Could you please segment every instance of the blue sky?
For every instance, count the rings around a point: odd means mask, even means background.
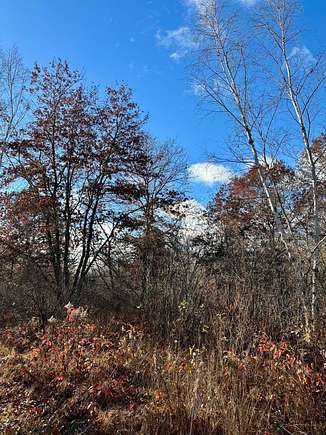
[[[188,78],[187,70],[188,58],[171,47],[166,46],[162,42],[168,31],[175,31],[187,25],[190,19],[189,4],[196,0],[10,0],[1,0],[0,31],[0,47],[5,48],[17,45],[27,66],[31,67],[35,61],[45,65],[56,56],[66,59],[74,66],[83,69],[88,80],[101,85],[111,85],[122,80],[128,83],[134,90],[136,98],[143,110],[150,114],[149,131],[162,140],[172,138],[185,149],[190,164],[207,161],[208,154],[214,153],[222,154],[230,131],[230,126],[223,115],[208,116],[198,108],[198,99],[193,93]],[[326,38],[326,0],[303,0],[306,29],[313,29],[312,33],[307,34],[305,45],[313,52],[315,45],[323,46]],[[201,201],[206,202],[217,189],[218,184],[192,183],[189,188],[191,194]],[[256,0],[229,0],[248,2]]]

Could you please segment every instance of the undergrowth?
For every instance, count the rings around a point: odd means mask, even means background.
[[[317,358],[308,361],[287,341],[274,342],[263,334],[255,351],[243,356],[230,351],[209,351],[204,347],[181,348],[178,344],[162,346],[157,344],[148,332],[137,326],[114,321],[104,328],[90,322],[63,322],[50,325],[43,331],[31,322],[2,330],[0,342],[0,433],[7,434],[123,434],[231,434],[321,434],[326,432],[326,381],[324,362]]]

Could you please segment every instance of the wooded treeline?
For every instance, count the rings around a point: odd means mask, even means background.
[[[1,200],[2,224],[1,233],[4,283],[20,288],[34,301],[43,317],[69,300],[79,301],[88,276],[102,276],[106,285],[109,277],[112,286],[117,258],[125,259],[133,255],[142,258],[140,276],[142,294],[147,291],[150,257],[156,241],[156,214],[159,209],[167,227],[170,219],[163,217],[170,207],[182,199],[182,194],[176,189],[185,176],[185,165],[181,151],[172,143],[159,143],[145,132],[146,117],[133,100],[132,91],[125,85],[106,89],[103,97],[99,97],[98,88],[86,88],[78,71],[71,70],[66,62],[54,62],[44,69],[36,64],[29,81],[18,53],[13,50],[2,57],[3,93],[4,97],[12,89],[13,95],[2,103],[1,117],[3,126],[2,155],[2,189]],[[13,106],[17,100],[17,109]]]

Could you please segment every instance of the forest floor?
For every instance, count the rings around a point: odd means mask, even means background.
[[[139,327],[116,321],[105,327],[89,322],[73,322],[61,321],[41,330],[32,322],[4,328],[0,331],[0,434],[142,434],[185,434],[189,435],[228,434],[326,434],[326,386],[325,361],[303,359],[289,342],[273,342],[263,335],[255,353],[241,357],[232,352],[224,352],[222,357],[205,349],[160,346]]]

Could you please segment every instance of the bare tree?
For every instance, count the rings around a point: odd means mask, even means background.
[[[312,151],[312,137],[314,117],[313,110],[315,99],[325,80],[325,71],[323,67],[322,56],[306,60],[306,65],[299,60],[300,50],[294,45],[298,34],[295,22],[297,7],[293,0],[264,0],[262,8],[249,19],[234,5],[219,0],[208,0],[199,4],[196,31],[199,53],[194,72],[196,89],[211,106],[213,110],[227,114],[241,134],[240,143],[240,159],[238,147],[232,147],[238,161],[244,162],[249,152],[252,158],[274,219],[277,231],[285,247],[290,260],[299,255],[299,244],[289,215],[282,201],[280,192],[270,176],[269,171],[268,156],[274,154],[285,138],[277,138],[275,131],[282,125],[285,107],[290,118],[285,121],[288,127],[292,131],[294,119],[301,135],[311,174],[311,187],[314,209],[313,243],[310,247],[311,267],[311,297],[309,314],[303,294],[302,299],[307,336],[315,321],[316,283],[321,239],[316,161]],[[262,30],[266,41],[262,45]]]
[[[2,144],[6,144],[17,130],[26,114],[27,108],[27,103],[25,99],[25,88],[28,78],[28,72],[24,65],[17,49],[13,48],[5,51],[0,50],[0,141]]]
[[[268,159],[269,148],[272,144],[271,138],[273,125],[279,106],[279,96],[273,98],[261,88],[262,83],[257,71],[257,60],[254,54],[254,49],[250,32],[243,33],[241,23],[241,17],[238,11],[229,8],[222,2],[212,1],[200,7],[196,33],[201,48],[198,61],[195,65],[195,86],[203,97],[213,106],[213,110],[221,111],[227,114],[241,132],[244,149],[240,161],[248,161],[249,152],[258,171],[259,177],[276,223],[277,230],[283,242],[290,258],[291,252],[289,244],[289,236],[281,222],[279,206],[276,200],[277,196],[273,193],[274,187],[269,182],[268,172],[266,163]]]
[[[314,125],[319,114],[317,101],[320,92],[325,84],[326,74],[325,60],[322,52],[314,56],[307,48],[300,48],[299,32],[296,23],[297,16],[301,6],[294,0],[267,0],[260,11],[256,15],[256,24],[258,28],[263,29],[263,34],[270,40],[269,48],[266,53],[271,63],[277,71],[275,78],[278,82],[278,86],[284,95],[287,108],[301,137],[303,147],[310,174],[311,194],[313,206],[313,228],[312,242],[309,247],[311,263],[311,324],[314,329],[316,302],[316,290],[319,258],[322,239],[320,217],[320,197],[318,193],[320,181],[318,177],[317,164],[320,157],[313,152],[313,144],[312,135],[315,130]]]
[[[178,203],[185,199],[181,191],[186,181],[186,165],[183,151],[172,142],[160,143],[153,138],[149,137],[146,142],[144,150],[144,159],[134,167],[134,171],[129,175],[131,183],[138,189],[139,194],[133,202],[132,207],[136,211],[135,216],[138,222],[139,234],[137,241],[139,255],[141,262],[141,275],[142,299],[147,295],[151,275],[155,274],[155,261],[158,257],[158,245],[164,243],[166,225],[166,216],[171,216],[171,209]]]

